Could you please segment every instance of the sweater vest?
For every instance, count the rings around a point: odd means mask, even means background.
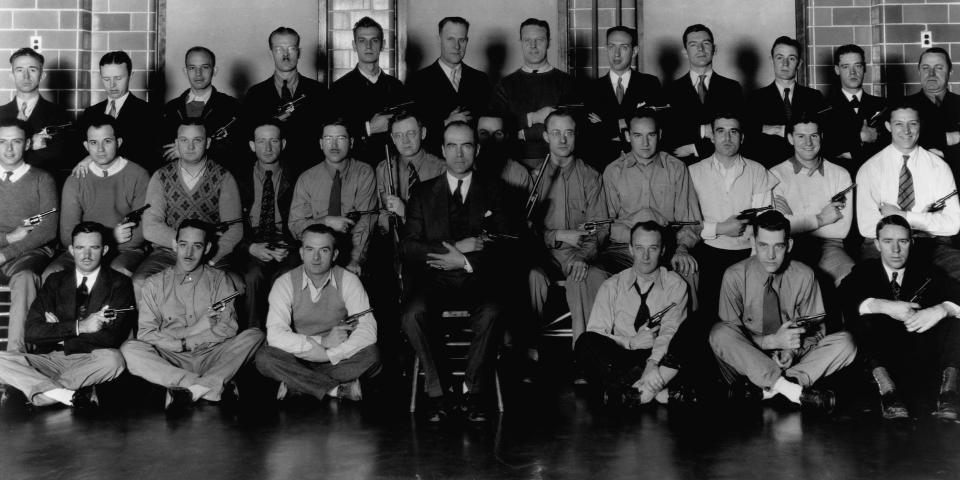
[[[194,187],[192,192],[188,191],[179,177],[179,162],[170,162],[157,170],[165,197],[165,222],[168,227],[175,228],[185,219],[196,219],[212,223],[217,223],[221,221],[219,214],[219,202],[221,186],[227,171],[217,163],[207,160],[206,170],[200,180]]]
[[[309,287],[304,289],[304,267],[300,266],[290,271],[293,290],[293,297],[291,329],[295,332],[304,335],[325,335],[347,317],[347,310],[341,292],[332,285],[335,282],[339,288],[343,288],[343,282],[344,268],[337,266],[332,267],[333,280],[326,283],[322,288],[320,299],[316,302],[312,301]]]

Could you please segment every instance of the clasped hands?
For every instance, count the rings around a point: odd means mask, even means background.
[[[457,242],[453,245],[447,242],[442,242],[442,244],[448,251],[444,253],[428,253],[427,265],[431,268],[444,271],[462,269],[466,268],[467,260],[465,254],[467,253],[483,251],[484,243],[481,237],[467,237]]]

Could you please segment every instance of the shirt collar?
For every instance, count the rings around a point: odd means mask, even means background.
[[[554,69],[554,67],[548,63],[544,66],[536,69],[536,73],[540,74],[541,73],[546,73]],[[534,69],[533,69],[525,65],[521,67],[521,70],[527,73],[534,73]]]
[[[186,101],[187,103],[197,101],[195,102],[207,103],[211,97],[213,92],[212,86],[205,94],[201,95],[196,95],[192,89],[188,89],[188,93]]]
[[[26,112],[26,116],[29,117],[38,103],[41,95],[37,95],[30,99],[26,100],[16,97],[17,107],[18,113],[20,112],[24,103],[27,105]]]
[[[649,281],[641,280],[639,276],[631,266],[629,269],[628,267],[629,272],[627,276],[628,284],[627,283],[629,289],[634,289],[633,285],[635,284],[644,292],[648,291],[648,288],[652,290],[651,286],[662,288],[662,274],[661,269],[664,267],[658,267],[653,273],[653,278]]]
[[[798,159],[794,156],[790,157],[790,161],[793,167],[794,174],[799,174],[804,167]],[[818,157],[818,163],[817,167],[811,170],[808,174],[808,176],[812,176],[814,172],[819,172],[824,177],[824,162],[822,157]]]
[[[87,281],[86,285],[89,291],[92,289],[98,277],[100,271],[100,267],[98,265],[97,269],[90,273],[84,274],[79,271],[75,269],[76,286],[79,287],[81,283],[83,278],[86,277]]]
[[[370,75],[366,73],[366,72],[359,68],[359,63],[356,68],[357,71],[372,84],[376,84],[383,71],[378,65],[377,71],[375,75]]]
[[[450,66],[441,59],[438,59],[437,63],[438,63],[440,67],[449,80],[451,77],[453,71],[458,70],[462,70],[462,66],[463,66],[462,62],[454,66]]]
[[[107,177],[112,176],[120,172],[127,164],[127,160],[122,157],[118,157],[109,168],[106,169]],[[103,177],[103,169],[93,161],[88,166],[88,170],[94,175],[98,177]]]
[[[314,287],[313,282],[307,274],[305,270],[302,273],[301,291],[308,288],[313,296],[324,288],[329,284],[333,286],[334,289],[339,289],[336,279],[333,273],[335,267],[331,267],[327,274],[326,278],[321,283],[319,287]]]
[[[779,97],[782,99],[784,92],[785,88],[790,88],[790,93],[789,97],[792,102],[795,94],[797,85],[795,80],[785,86],[775,81],[774,84],[777,89],[779,93]]]
[[[118,115],[126,101],[130,95],[129,91],[117,99],[114,100],[107,97],[106,101],[104,113],[106,114],[110,109],[110,102],[113,101]]]
[[[725,168],[716,156],[717,155],[713,155],[709,158],[711,158],[710,164],[717,172],[724,173],[730,170],[738,170],[739,173],[741,173],[745,167],[745,162],[742,156],[738,154],[737,158],[733,166],[729,169]]]
[[[897,283],[902,286],[905,273],[905,267],[898,269],[893,269],[889,267],[881,261],[881,263],[886,273],[887,279],[888,281],[892,280],[892,275],[895,271],[897,274]]]
[[[706,86],[708,87],[710,83],[712,76],[713,72],[712,68],[708,68],[701,74],[705,75],[704,81]],[[689,76],[693,85],[696,86],[699,81],[699,76],[702,75],[690,69]]]
[[[644,162],[632,151],[626,154],[627,158],[626,166],[629,167],[635,166],[635,165],[643,167],[652,165],[657,164],[661,167],[665,168],[666,164],[664,156],[664,152],[660,151],[655,157],[649,160],[649,162],[644,165]]]
[[[616,88],[619,79],[623,78],[622,79],[623,88],[626,89],[632,76],[632,69],[627,69],[621,76],[610,70],[610,77],[611,83],[614,89]]]
[[[452,194],[456,191],[458,180],[462,180],[461,195],[466,199],[466,194],[471,184],[472,178],[472,172],[468,173],[466,177],[459,179],[455,177],[448,171],[446,173],[446,177],[448,185],[448,191]]]
[[[296,73],[290,77],[292,78],[287,79],[287,86],[290,91],[291,96],[295,98],[296,93],[299,82],[299,73]],[[279,96],[281,93],[284,79],[276,72],[275,72],[273,77],[276,90]]]
[[[202,263],[196,269],[191,272],[185,272],[176,265],[173,267],[174,275],[174,280],[176,284],[181,284],[195,282],[202,278],[206,271],[206,266]]]
[[[843,89],[841,89],[842,94],[844,95],[848,102],[852,101],[852,98],[857,98],[858,101],[862,101],[863,90],[860,88],[855,93],[851,93]]]
[[[26,162],[22,162],[20,166],[13,170],[13,174],[11,176],[9,180],[12,182],[16,182],[24,175],[28,172],[31,167]],[[7,170],[0,168],[0,173],[6,172]]]

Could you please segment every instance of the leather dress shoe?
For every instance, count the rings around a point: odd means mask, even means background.
[[[812,408],[828,414],[832,413],[836,408],[836,394],[831,390],[823,389],[823,390],[807,388],[802,391],[800,398],[801,405],[806,408]]]
[[[947,391],[939,393],[937,409],[934,414],[939,420],[956,422],[958,419],[958,410],[960,410],[960,394],[956,391]]]
[[[442,397],[431,397],[427,399],[425,409],[425,418],[428,423],[438,424],[445,421],[449,417],[449,412],[445,403],[445,399]]]
[[[883,418],[889,420],[896,420],[909,419],[910,415],[908,410],[895,391],[891,391],[881,396],[880,402],[881,404],[881,413]]]
[[[74,409],[83,410],[95,409],[99,407],[99,399],[94,386],[87,386],[79,389],[75,392],[72,398],[72,402]]]
[[[193,397],[192,392],[188,389],[180,387],[172,387],[167,389],[167,392],[165,402],[165,411],[175,411],[184,409],[190,406],[193,402]]]

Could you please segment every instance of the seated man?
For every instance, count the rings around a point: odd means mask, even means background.
[[[76,258],[75,267],[51,275],[44,284],[28,315],[26,330],[26,341],[37,348],[33,353],[0,352],[0,381],[24,393],[31,405],[42,406],[59,403],[80,408],[98,404],[92,386],[115,379],[122,373],[125,365],[118,349],[129,336],[135,316],[133,311],[117,312],[112,309],[134,308],[133,288],[129,278],[107,267],[101,268],[101,260],[110,248],[104,244],[104,227],[94,222],[83,222],[73,227],[69,249],[71,258]]]
[[[376,166],[376,182],[380,198],[386,210],[395,214],[401,219],[405,219],[405,207],[413,188],[421,183],[441,175],[446,171],[444,161],[425,150],[422,143],[427,134],[426,128],[415,114],[407,111],[399,111],[390,119],[389,132],[399,156],[394,162],[395,171],[390,172],[386,158]],[[386,228],[388,215],[383,212],[377,221]],[[389,194],[388,189],[392,182],[395,194]]]
[[[473,129],[465,122],[455,121],[446,126],[443,133],[446,174],[426,182],[412,192],[401,246],[404,263],[411,266],[404,279],[411,279],[411,290],[402,306],[401,326],[423,365],[427,393],[430,398],[426,416],[430,422],[441,422],[447,417],[450,407],[444,399],[445,387],[441,379],[434,333],[438,327],[440,312],[452,302],[466,304],[471,312],[470,325],[473,336],[467,355],[467,365],[464,380],[469,393],[467,400],[468,420],[478,422],[488,419],[480,396],[493,382],[490,374],[496,345],[495,326],[503,305],[502,279],[500,275],[506,266],[499,261],[502,249],[484,243],[481,232],[485,229],[493,233],[512,233],[508,228],[509,215],[503,210],[502,184],[483,182],[472,170],[476,146]]]
[[[109,116],[93,114],[83,120],[88,125],[84,145],[92,161],[85,168],[90,174],[79,177],[71,175],[64,184],[60,214],[60,232],[61,242],[66,248],[72,241],[69,234],[80,222],[93,222],[113,226],[112,237],[120,251],[105,258],[111,259],[110,268],[130,277],[146,255],[143,234],[139,219],[127,222],[123,221],[128,214],[146,205],[146,192],[150,177],[145,168],[117,154],[124,140],[116,135],[117,120]],[[52,262],[43,273],[44,280],[52,273],[73,268],[75,259],[66,251]]]
[[[822,135],[819,120],[812,117],[798,119],[788,126],[787,138],[794,148],[795,156],[769,169],[778,182],[773,190],[775,207],[790,221],[795,243],[792,257],[810,265],[817,265],[819,269],[828,275],[836,287],[853,267],[853,261],[844,249],[843,241],[850,229],[853,207],[853,191],[848,191],[841,201],[834,202],[831,198],[851,186],[852,181],[846,169],[825,159],[820,155]]]
[[[226,272],[209,266],[203,261],[211,250],[213,234],[208,224],[200,220],[186,219],[177,227],[175,240],[170,244],[176,251],[176,264],[146,279],[143,285],[139,305],[139,325],[136,339],[125,342],[120,349],[131,373],[168,389],[164,408],[171,409],[182,408],[202,398],[214,402],[219,401],[225,385],[252,356],[263,341],[263,332],[254,328],[238,332],[237,318],[233,302],[224,300],[238,291]]]
[[[533,178],[525,166],[511,157],[516,153],[515,140],[511,133],[513,129],[507,126],[508,120],[502,114],[489,111],[481,114],[477,124],[478,142],[480,146],[474,168],[475,172],[482,176],[488,181],[494,181],[498,178],[507,184],[510,197],[508,202],[522,206],[533,187]],[[543,161],[538,158],[538,164]]]
[[[288,221],[290,230],[297,239],[308,225],[322,223],[351,238],[350,248],[344,247],[346,269],[360,276],[369,245],[369,238],[376,212],[369,212],[376,208],[376,180],[373,168],[367,164],[349,157],[353,143],[345,121],[341,119],[336,119],[323,126],[321,139],[324,156],[324,161],[301,174],[295,185]],[[349,217],[355,212],[368,212],[354,220]]]
[[[377,327],[364,287],[356,275],[334,264],[339,253],[335,244],[335,231],[326,225],[315,224],[306,228],[301,236],[303,244],[299,251],[303,265],[284,274],[274,283],[269,296],[270,308],[266,322],[267,344],[256,355],[256,366],[263,375],[281,382],[280,399],[287,389],[312,395],[319,399],[327,395],[356,400],[361,399],[359,378],[378,373],[380,363],[376,345]]]
[[[665,387],[677,371],[659,364],[669,347],[674,334],[687,317],[689,288],[681,276],[660,265],[665,252],[662,239],[667,231],[653,220],[635,224],[630,231],[630,250],[634,264],[605,281],[596,296],[586,331],[576,343],[576,357],[592,384],[601,386],[605,403],[617,404],[627,400],[648,403],[656,396],[665,402]]]
[[[957,372],[960,365],[960,327],[958,323],[960,292],[956,283],[931,267],[930,263],[917,260],[911,251],[915,244],[911,239],[912,229],[904,217],[895,215],[885,217],[878,222],[874,244],[880,255],[880,259],[868,259],[857,265],[841,286],[845,310],[844,315],[851,323],[859,347],[879,388],[883,419],[909,418],[909,413],[900,395],[905,392],[919,393],[938,380],[940,385],[936,416],[944,420],[954,421],[958,419],[958,399]]]
[[[714,326],[708,339],[729,384],[744,376],[755,386],[761,388],[765,399],[780,394],[793,403],[820,407],[830,411],[835,405],[835,397],[830,390],[818,391],[811,388],[816,381],[837,371],[851,363],[856,355],[856,348],[849,333],[839,332],[827,335],[824,322],[803,326],[797,324],[798,319],[822,314],[824,310],[819,287],[812,271],[808,266],[787,257],[794,243],[790,236],[790,223],[781,213],[773,211],[760,214],[753,224],[753,244],[757,254],[732,266],[724,274],[720,295],[719,317],[721,321]]]
[[[31,218],[57,209],[57,193],[54,180],[48,173],[24,162],[24,153],[31,145],[27,124],[23,121],[3,119],[0,123],[0,178],[0,271],[0,284],[7,284],[10,288],[10,307],[7,351],[25,352],[24,327],[28,310],[33,302],[40,287],[40,274],[54,253],[50,245],[55,240],[59,214],[55,212],[41,218]],[[27,219],[38,220],[35,224]]]

